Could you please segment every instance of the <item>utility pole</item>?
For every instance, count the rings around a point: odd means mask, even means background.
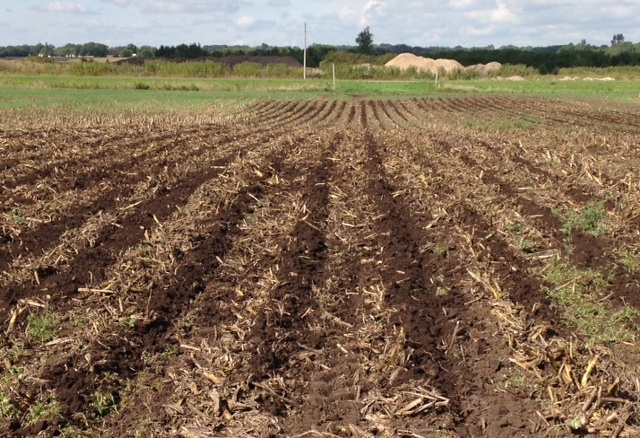
[[[303,66],[303,79],[306,80],[306,71],[307,59],[306,61],[307,55],[307,26],[305,21],[304,26],[304,45]]]

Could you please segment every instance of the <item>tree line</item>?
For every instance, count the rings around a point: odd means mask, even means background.
[[[505,64],[520,64],[535,68],[542,74],[555,73],[561,68],[584,67],[640,66],[640,43],[635,44],[624,40],[623,34],[614,34],[611,45],[599,46],[590,45],[584,40],[577,44],[540,47],[527,47],[505,46],[498,48],[492,46],[475,48],[453,47],[424,47],[403,45],[373,44],[373,36],[368,28],[356,37],[357,46],[340,46],[313,44],[307,48],[307,66],[317,67],[324,61],[343,63],[354,62],[379,64],[395,55],[402,53],[412,53],[419,56],[454,59],[464,65],[470,65],[495,61]],[[83,44],[69,44],[59,47],[55,47],[47,43],[43,44],[0,47],[0,57],[26,57],[30,56],[51,57],[104,57],[108,56],[123,57],[137,56],[147,58],[187,59],[210,58],[239,55],[248,56],[289,56],[303,63],[304,52],[302,48],[272,46],[265,44],[255,47],[243,46],[209,45],[202,46],[197,43],[155,47],[130,44],[126,46],[111,47],[100,43],[91,42]]]

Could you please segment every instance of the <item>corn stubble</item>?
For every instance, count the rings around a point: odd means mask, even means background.
[[[640,249],[636,147],[640,115],[633,107],[600,107],[582,102],[510,97],[454,97],[449,99],[390,101],[252,101],[240,106],[221,102],[205,113],[92,115],[22,114],[11,129],[0,130],[0,234],[0,284],[4,339],[1,349],[0,424],[3,434],[61,434],[207,437],[212,436],[562,436],[572,433],[617,437],[638,435],[637,330],[640,275],[628,258]],[[595,205],[599,208],[586,227],[578,220]],[[57,407],[39,418],[33,413],[45,404]]]

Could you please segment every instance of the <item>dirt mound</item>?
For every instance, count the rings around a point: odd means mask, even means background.
[[[438,70],[442,68],[448,73],[457,70],[464,70],[464,67],[457,61],[449,59],[436,59],[420,57],[409,53],[403,53],[385,64],[386,67],[394,67],[404,71],[410,68],[414,68],[420,71],[427,71],[435,74]]]
[[[125,58],[114,62],[112,63],[116,65],[129,64],[135,66],[144,66],[144,65],[147,60],[147,58],[141,57],[131,57],[129,58]]]
[[[491,73],[499,70],[502,68],[502,64],[498,62],[491,62],[486,64],[476,64],[466,67],[466,70],[472,70],[478,73],[480,77],[486,77]]]

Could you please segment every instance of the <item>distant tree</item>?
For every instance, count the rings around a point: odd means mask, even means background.
[[[82,56],[107,57],[109,51],[108,46],[100,43],[90,42],[83,45],[82,46],[79,51],[79,55]]]
[[[29,56],[31,52],[31,48],[25,44],[21,46],[6,46],[0,50],[0,57],[25,57]]]
[[[370,27],[366,27],[363,31],[360,32],[355,40],[358,45],[358,51],[363,54],[370,55],[373,51],[373,35],[370,31]]]
[[[64,53],[65,55],[74,56],[78,56],[80,52],[81,48],[81,46],[77,44],[68,43],[63,47]]]
[[[136,45],[132,44],[128,44],[125,49],[121,52],[121,56],[124,57],[131,57],[138,54],[138,48]]]
[[[615,34],[612,39],[611,44],[613,46],[621,43],[624,42],[625,38],[623,34]]]
[[[190,45],[182,44],[178,45],[175,49],[175,55],[174,57],[178,58],[182,58],[193,59],[201,57],[208,56],[208,52],[201,48],[200,44],[193,43]]]
[[[146,58],[154,58],[156,49],[150,46],[147,45],[139,47],[138,52],[138,56]]]
[[[45,46],[41,43],[38,43],[30,48],[30,56],[38,56],[43,50]]]
[[[157,57],[166,58],[172,58],[176,56],[176,48],[174,47],[167,46],[161,45],[156,51],[156,55]]]
[[[45,43],[45,44],[39,55],[42,56],[47,57],[54,56],[55,46]]]

